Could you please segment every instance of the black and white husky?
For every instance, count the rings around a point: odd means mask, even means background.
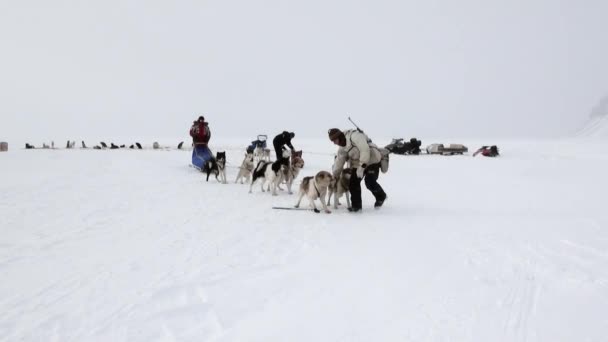
[[[207,174],[206,181],[208,181],[210,174],[214,173],[216,180],[224,184],[227,184],[226,177],[225,169],[226,163],[226,155],[225,151],[223,152],[217,152],[216,157],[206,162],[204,166],[202,171]]]
[[[239,179],[241,182],[242,185],[245,179],[248,182],[250,182],[252,171],[253,173],[254,165],[254,157],[253,153],[246,153],[243,161],[240,167],[239,166],[239,170],[235,183],[238,183]]]
[[[253,172],[252,180],[250,186],[249,193],[252,193],[252,189],[255,182],[259,179],[261,179],[261,191],[264,192],[264,184],[268,182],[268,190],[272,192],[273,197],[277,195],[277,189],[278,185],[281,181],[284,173],[287,168],[281,161],[270,162],[262,160],[257,163],[257,165]]]
[[[320,212],[315,205],[315,199],[320,199],[322,207],[326,213],[331,213],[327,205],[325,200],[328,188],[334,177],[328,171],[319,171],[313,178],[312,176],[304,177],[300,185],[299,194],[299,198],[294,208],[299,208],[301,201],[304,196],[308,198],[311,208],[318,213]]]

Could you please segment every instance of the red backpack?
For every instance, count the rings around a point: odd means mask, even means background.
[[[206,143],[210,140],[211,134],[208,124],[208,123],[204,122],[200,122],[196,121],[198,122],[194,122],[190,130],[190,135],[193,139],[195,143],[199,143],[201,142]]]

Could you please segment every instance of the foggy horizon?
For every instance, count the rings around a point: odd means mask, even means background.
[[[325,138],[328,127],[351,128],[349,116],[372,137],[404,137],[539,138],[569,136],[586,124],[594,107],[608,94],[608,25],[604,19],[608,3],[596,1],[569,2],[531,1],[452,2],[392,1],[316,1],[298,2],[262,1],[147,3],[116,1],[81,3],[69,1],[47,2],[36,0],[0,4],[0,37],[2,41],[0,95],[0,141],[28,141],[36,145],[53,140],[60,148],[66,141],[100,137],[183,137],[187,142],[189,125],[202,114],[212,126],[213,139],[243,137],[245,144],[259,134],[267,134],[269,139],[284,130],[296,132],[296,138]]]

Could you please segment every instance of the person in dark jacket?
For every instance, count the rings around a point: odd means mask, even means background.
[[[284,146],[287,145],[292,151],[296,151],[291,142],[291,141],[295,136],[294,132],[283,131],[283,132],[273,138],[273,146],[275,150],[277,160],[283,160],[284,163],[287,164],[287,159],[282,158],[282,151]]]

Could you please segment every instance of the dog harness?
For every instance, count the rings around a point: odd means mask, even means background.
[[[313,178],[313,185],[317,193],[318,198],[322,197],[321,196],[320,192],[317,187],[316,182],[316,180],[315,182]]]

